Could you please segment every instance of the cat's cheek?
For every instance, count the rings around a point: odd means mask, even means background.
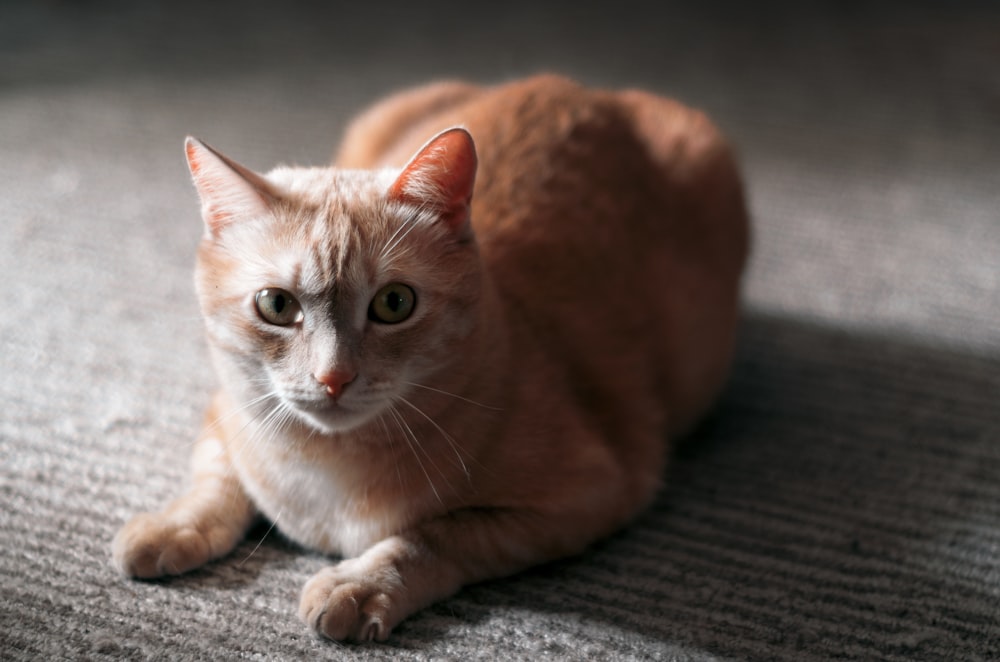
[[[258,339],[259,333],[242,319],[228,316],[213,316],[204,318],[206,334],[210,342],[216,347],[232,354],[245,355],[255,352],[259,343]]]

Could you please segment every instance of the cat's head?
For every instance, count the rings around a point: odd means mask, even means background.
[[[436,373],[461,360],[457,350],[477,326],[481,280],[480,263],[470,224],[469,211],[477,161],[472,138],[463,129],[451,129],[430,140],[402,170],[347,171],[330,168],[278,168],[265,175],[256,174],[192,138],[186,144],[188,162],[201,202],[206,231],[199,250],[196,283],[209,338],[224,384],[255,416],[296,419],[322,432],[343,432],[376,419]]]

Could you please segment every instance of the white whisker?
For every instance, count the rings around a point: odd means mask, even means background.
[[[423,464],[414,446],[415,443],[419,449],[419,443],[412,431],[402,418],[401,414],[391,404],[388,410],[392,416],[403,435],[403,437],[409,447],[421,470],[424,474],[432,491],[439,502],[443,505],[443,501],[440,496],[429,474]],[[409,432],[409,437],[406,433]],[[410,440],[412,436],[412,443]]]
[[[261,426],[266,426],[268,421],[272,419],[278,411],[280,411],[284,405],[279,399],[278,402],[271,408],[255,415],[234,434],[232,438],[236,439],[249,427],[254,424],[259,422]],[[260,429],[259,427],[254,429],[248,441],[252,439]]]
[[[390,237],[386,242],[379,254],[379,258],[383,259],[392,253],[391,252],[398,244],[416,225],[416,221],[423,210],[423,207],[418,212],[406,218],[403,222]],[[408,225],[409,227],[403,235],[397,239],[398,236]]]
[[[407,230],[387,249],[385,253],[382,257],[384,258],[392,255],[392,251],[402,242],[411,231],[417,227],[417,223],[413,222]]]
[[[399,482],[400,487],[403,488],[404,484],[399,465],[399,461],[395,454],[394,443],[390,432],[384,420],[383,413],[379,413],[376,419],[383,431],[392,451],[394,459],[394,464]]]
[[[240,435],[250,424],[255,424],[245,442],[237,450],[242,454],[249,452],[266,438],[276,436],[293,417],[294,413],[286,403],[279,399],[271,409],[253,418],[238,432],[234,435],[234,439]]]
[[[258,550],[266,538],[276,526],[276,525],[283,511],[282,507],[278,512],[272,521],[270,526],[248,555],[244,559],[238,563],[238,566],[242,567]]]
[[[443,429],[423,411],[411,402],[400,396],[396,398],[407,405],[422,416],[437,429],[448,443],[452,450],[455,454],[461,467],[467,478],[471,479],[471,475],[464,461],[460,452],[460,447],[456,440]]]
[[[205,430],[210,431],[214,430],[224,422],[236,415],[243,412],[252,407],[268,399],[278,395],[277,390],[272,390],[245,403],[241,406],[234,408],[222,416],[216,418]]]
[[[380,251],[379,258],[384,258],[386,254],[390,244],[394,241],[401,231],[410,223],[411,219],[408,219],[402,223],[390,237],[383,246],[382,250]]]
[[[441,470],[434,458],[419,441],[415,433],[407,422],[401,411],[394,407],[392,407],[407,430],[416,445],[416,447],[423,455],[430,465],[445,482],[450,491],[454,492],[454,488],[448,478],[447,474]],[[464,470],[465,466],[459,455],[459,462]],[[397,396],[394,400],[403,400]],[[457,453],[457,451],[453,445],[452,449]],[[418,413],[426,416],[422,411]],[[412,407],[411,403],[405,403]],[[467,470],[465,475],[469,476]],[[445,431],[441,430],[442,434]]]
[[[289,419],[291,414],[290,409],[283,401],[279,400],[275,407],[271,411],[260,423],[256,431],[257,442],[261,440],[266,436],[274,436],[282,429]]]
[[[424,389],[444,395],[487,409],[495,411],[503,411],[501,408],[495,407],[481,403],[475,401],[453,393],[448,392],[432,387],[412,382],[402,382],[408,385]]]

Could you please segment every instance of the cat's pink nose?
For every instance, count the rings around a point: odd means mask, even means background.
[[[318,382],[326,386],[326,391],[331,398],[336,399],[340,397],[345,387],[356,378],[356,373],[349,371],[336,370],[324,373],[317,373],[314,375]]]

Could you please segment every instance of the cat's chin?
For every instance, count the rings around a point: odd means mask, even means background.
[[[374,416],[370,411],[363,411],[349,410],[339,407],[320,410],[304,410],[300,408],[296,408],[299,417],[306,426],[321,434],[343,434],[359,428],[371,421]]]

